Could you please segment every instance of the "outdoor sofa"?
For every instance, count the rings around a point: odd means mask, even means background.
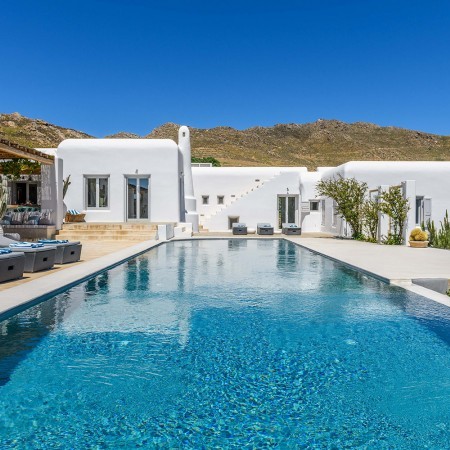
[[[78,241],[56,240],[47,239],[43,239],[38,241],[46,247],[56,247],[55,264],[64,264],[71,263],[79,261],[81,256],[82,244]]]
[[[14,252],[19,252],[25,254],[25,261],[24,272],[28,272],[31,273],[50,269],[54,266],[56,253],[56,248],[47,246],[37,247],[33,243],[28,247],[23,245],[19,245],[20,243],[15,244],[11,244],[9,248]]]
[[[242,223],[234,223],[232,226],[232,234],[235,235],[247,235],[247,228],[246,224]]]
[[[271,224],[265,223],[258,223],[257,226],[257,234],[260,235],[273,235],[274,233],[274,228]]]
[[[25,256],[24,272],[35,272],[45,270],[52,268],[55,262],[56,248],[48,246],[46,248],[43,244],[18,242],[5,237],[0,237],[0,248],[9,248],[14,253],[20,253]]]
[[[301,227],[298,227],[296,224],[292,223],[283,223],[282,226],[282,234],[289,235],[301,235]]]
[[[0,282],[8,281],[20,278],[23,276],[26,258],[24,252],[13,252],[8,249],[0,249]]]

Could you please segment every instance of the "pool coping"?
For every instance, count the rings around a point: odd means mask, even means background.
[[[24,284],[0,291],[0,322],[69,289],[100,274],[143,254],[154,248],[170,242],[205,240],[222,240],[239,239],[258,240],[258,236],[232,236],[228,237],[210,236],[195,236],[191,237],[181,237],[168,240],[148,240],[140,243],[101,257],[91,260],[79,265],[36,279]],[[411,280],[390,279],[381,275],[312,248],[298,239],[282,236],[266,236],[263,240],[284,240],[326,258],[385,283],[393,285],[444,305],[450,307],[450,297],[443,295],[421,286],[413,284]]]

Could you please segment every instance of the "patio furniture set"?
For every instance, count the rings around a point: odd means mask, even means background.
[[[289,235],[301,235],[301,227],[299,227],[295,224],[291,223],[283,223],[282,226],[282,234]],[[258,235],[274,235],[274,228],[271,224],[267,223],[258,223],[257,226],[257,231],[256,229]],[[232,235],[248,235],[248,229],[245,223],[234,223],[232,226]]]
[[[3,282],[21,278],[24,272],[31,273],[51,269],[56,263],[57,265],[72,263],[80,260],[82,247],[80,241],[74,241],[70,242],[66,240],[43,239],[36,242],[21,242],[10,238],[3,234],[2,227],[0,235],[0,282]]]

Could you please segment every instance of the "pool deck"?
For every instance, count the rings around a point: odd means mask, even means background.
[[[285,239],[321,255],[343,263],[357,270],[377,278],[387,283],[399,286],[403,288],[446,305],[450,307],[450,297],[412,283],[413,279],[421,278],[442,279],[450,280],[450,251],[430,248],[422,249],[415,249],[405,246],[386,246],[356,241],[328,238],[324,235],[291,237],[282,235],[266,236],[249,235],[245,236],[233,236],[227,233],[213,235],[204,235],[178,239],[180,240],[199,239],[221,239],[225,238],[244,239]],[[26,274],[19,280],[0,284],[0,320],[15,314],[40,301],[49,296],[55,295],[76,284],[85,280],[94,275],[116,265],[167,241],[148,240],[140,243],[130,242],[87,242],[83,244],[82,261],[74,264],[58,266],[51,270],[32,274]]]

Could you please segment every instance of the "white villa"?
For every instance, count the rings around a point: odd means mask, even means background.
[[[251,229],[261,222],[270,223],[279,231],[283,223],[297,223],[304,232],[324,232],[344,236],[349,234],[346,224],[335,214],[333,200],[316,197],[315,185],[320,179],[339,176],[352,177],[367,183],[373,195],[392,186],[402,186],[404,197],[409,199],[410,207],[406,233],[428,218],[439,222],[450,208],[450,162],[349,162],[337,167],[321,167],[315,172],[302,167],[192,167],[189,128],[181,127],[179,131],[179,141],[152,139],[71,139],[63,141],[56,149],[41,149],[45,153],[54,155],[55,164],[44,169],[42,176],[43,203],[54,211],[57,229],[62,227],[65,208],[86,212],[85,222],[106,223],[143,222],[160,223],[191,223],[193,231],[205,229],[211,232],[229,230],[234,222],[244,222]],[[62,193],[63,180],[70,174],[71,183],[63,202]],[[386,235],[388,225],[381,220],[379,233]]]

